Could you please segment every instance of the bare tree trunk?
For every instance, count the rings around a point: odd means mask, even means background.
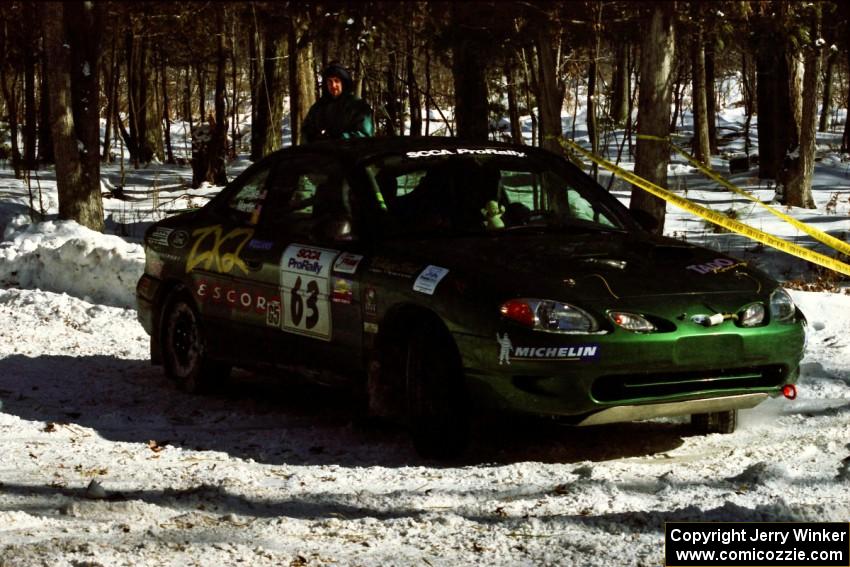
[[[383,99],[387,118],[387,125],[385,129],[385,134],[389,136],[395,136],[403,133],[403,130],[399,128],[400,114],[401,116],[398,92],[397,77],[397,60],[395,48],[390,48],[387,58],[387,65],[385,69],[385,80],[384,84],[386,89]]]
[[[743,99],[745,116],[744,135],[744,151],[749,156],[751,147],[750,138],[750,130],[751,120],[755,107],[756,99],[753,87],[755,80],[750,57],[745,49],[742,53],[742,71]]]
[[[669,129],[670,132],[674,132],[676,128],[676,123],[678,119],[682,104],[682,96],[681,94],[683,89],[682,82],[682,74],[681,70],[683,66],[681,60],[677,66],[676,78],[674,82],[672,95],[673,109]]]
[[[641,48],[638,134],[667,138],[669,125],[673,75],[673,62],[675,42],[674,26],[676,2],[655,4],[647,30],[644,34]],[[669,151],[667,142],[647,139],[638,137],[635,170],[636,174],[662,187],[667,187],[667,168],[669,161]],[[658,222],[653,231],[661,235],[663,231],[666,209],[666,202],[636,187],[631,192],[630,209],[637,211],[645,211]]]
[[[263,126],[261,113],[263,112],[263,90],[265,86],[263,58],[264,60],[264,52],[263,39],[258,20],[254,13],[254,24],[249,35],[250,80],[251,86],[251,124],[250,139],[251,151],[250,156],[251,160],[256,161],[261,158],[267,132],[267,118],[265,118],[265,126]]]
[[[303,14],[299,17],[294,18],[289,29],[289,53],[290,107],[293,146],[303,143],[302,127],[303,122],[310,108],[316,99],[316,92],[314,72],[314,63],[312,39],[309,34],[311,21],[309,14]]]
[[[216,82],[214,99],[215,119],[216,123],[213,134],[210,164],[210,170],[206,178],[216,185],[225,185],[227,181],[225,162],[227,125],[225,106],[225,73],[226,61],[225,38],[226,34],[223,5],[216,10],[218,34],[216,77]]]
[[[564,93],[563,85],[559,83],[558,71],[559,59],[558,54],[559,48],[555,32],[550,27],[541,25],[535,37],[539,66],[539,89],[538,106],[540,110],[540,116],[541,146],[555,152],[562,153],[559,139],[563,134],[561,115],[561,109],[563,105]]]
[[[99,129],[98,104],[89,104],[89,112],[81,106],[94,99],[98,91],[97,61],[99,48],[98,37],[101,28],[92,2],[65,5],[60,2],[43,3],[41,12],[51,85],[50,110],[55,155],[60,218],[74,220],[96,231],[103,231],[103,211],[99,180],[99,158],[97,133]],[[73,24],[73,28],[79,31],[75,41],[67,41],[64,32],[66,16]],[[79,96],[89,96],[85,103],[78,98],[76,106],[73,100],[75,93]],[[80,61],[88,62],[89,68],[74,63]],[[71,50],[62,47],[70,42]],[[75,124],[78,119],[83,124]],[[77,145],[82,141],[82,149]],[[72,80],[72,71],[76,78]],[[78,110],[75,114],[74,105]]]
[[[34,18],[35,7],[32,2],[26,2],[28,8],[24,10],[25,26],[24,34],[25,42],[23,51],[24,69],[24,107],[25,111],[23,133],[24,149],[23,164],[26,170],[37,170],[36,151],[37,127],[37,112],[35,100],[35,45],[33,32],[36,25]]]
[[[715,68],[715,39],[713,34],[709,35],[705,45],[705,79],[706,109],[708,133],[709,147],[710,154],[715,155],[719,153],[718,148],[716,125],[716,116],[717,98],[715,86],[716,77]]]
[[[230,156],[234,159],[238,152],[239,139],[241,138],[239,124],[239,98],[238,67],[237,46],[238,32],[236,18],[233,18],[230,41],[231,51],[231,82],[232,86],[231,121],[231,136],[232,144]]]
[[[111,135],[113,128],[113,124],[114,116],[117,112],[117,88],[120,67],[117,61],[116,47],[117,41],[117,29],[113,35],[109,62],[107,64],[108,74],[105,82],[106,90],[107,105],[105,113],[105,124],[101,160],[107,163],[112,163],[111,140]]]
[[[763,179],[774,179],[780,170],[782,156],[780,148],[783,144],[778,141],[780,133],[776,132],[777,125],[776,116],[778,112],[778,96],[782,90],[787,93],[787,86],[780,76],[785,65],[781,60],[785,56],[776,52],[773,46],[761,45],[757,51],[756,93],[757,113],[758,117],[757,128],[759,142],[759,177]]]
[[[54,163],[54,156],[51,124],[50,115],[50,96],[45,96],[45,93],[50,93],[49,74],[47,70],[47,65],[46,48],[42,47],[40,51],[40,64],[41,68],[40,79],[40,109],[38,137],[38,154],[39,160],[43,163]]]
[[[835,65],[838,59],[839,52],[831,48],[827,57],[824,75],[823,92],[821,108],[821,112],[819,117],[818,128],[819,133],[828,131],[829,116],[832,110],[833,84],[833,78]]]
[[[0,81],[6,103],[8,118],[10,140],[11,142],[11,159],[16,178],[22,178],[22,157],[19,146],[19,121],[17,96],[18,82],[18,73],[13,71],[11,81],[6,76],[5,64],[0,64]]]
[[[168,92],[167,77],[167,63],[165,50],[160,48],[159,55],[163,111],[162,116],[164,121],[164,125],[166,162],[173,165],[176,162],[173,150],[171,135],[171,116],[170,100]]]
[[[410,131],[409,135],[413,137],[420,137],[422,132],[421,95],[417,82],[416,76],[413,35],[411,31],[407,38],[407,54],[406,58],[407,76],[407,83],[410,119]]]
[[[430,45],[426,45],[425,52],[425,79],[426,83],[425,88],[425,136],[430,136],[431,98],[432,94],[431,69]]]
[[[618,125],[625,124],[627,117],[626,115],[630,91],[629,84],[628,55],[629,43],[625,41],[619,41],[615,48],[615,64],[614,73],[612,79],[612,95],[610,115],[613,122]]]
[[[508,110],[511,136],[511,141],[516,144],[524,144],[520,121],[516,83],[516,79],[515,60],[513,55],[508,55],[505,60],[503,70],[507,83]]]
[[[293,145],[303,144],[302,125],[310,108],[316,101],[316,84],[314,72],[314,62],[312,38],[310,34],[311,18],[307,11],[293,17],[289,30],[289,71],[290,109]]]
[[[477,37],[477,27],[469,24],[478,8],[471,4],[451,3],[452,19],[457,27],[452,50],[452,72],[455,95],[455,117],[458,136],[464,139],[486,141],[489,136],[488,88],[486,78],[487,61]]]
[[[800,145],[798,153],[799,166],[797,168],[799,174],[790,179],[786,187],[785,200],[783,204],[807,208],[815,208],[815,204],[812,194],[812,181],[816,147],[817,94],[822,62],[821,48],[812,42],[804,48],[804,68],[803,87],[801,99],[802,109],[800,132]],[[810,38],[818,38],[820,31],[820,8],[815,6],[812,18]]]
[[[201,63],[195,65],[195,69],[198,85],[198,94],[199,122],[203,122],[207,119],[206,102],[206,71],[203,64]]]
[[[704,165],[710,165],[710,146],[708,126],[706,87],[705,52],[703,27],[700,21],[699,7],[695,7],[692,14],[696,23],[696,27],[691,38],[692,88],[694,130],[693,145],[694,157]]]
[[[798,177],[802,175],[802,164],[800,160],[800,129],[802,122],[802,95],[803,61],[800,53],[786,52],[783,58],[783,71],[781,75],[783,82],[776,95],[779,105],[778,111],[774,117],[776,122],[777,140],[782,144],[777,147],[777,155],[779,159],[780,168],[775,177],[777,184],[777,193],[782,203],[787,203],[789,191],[799,183]]]

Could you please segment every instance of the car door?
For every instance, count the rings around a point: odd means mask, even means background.
[[[256,324],[264,328],[263,345],[279,365],[304,365],[315,368],[346,370],[359,363],[362,344],[362,325],[360,316],[358,271],[363,257],[356,236],[351,231],[351,212],[348,200],[349,188],[343,167],[335,157],[318,154],[300,154],[281,162],[272,172],[267,185],[267,194],[254,238],[246,245],[243,256],[249,266],[262,266],[258,273],[263,285],[256,293],[265,298],[266,317],[257,319]]]
[[[265,160],[251,167],[222,192],[222,196],[207,210],[203,211],[188,237],[186,264],[187,282],[197,303],[206,330],[208,347],[215,352],[215,356],[239,362],[245,359],[261,361],[265,355],[258,337],[257,321],[268,316],[276,297],[262,286],[262,265],[255,262],[249,253],[257,246],[256,225],[266,194],[266,183],[275,162],[271,160]]]

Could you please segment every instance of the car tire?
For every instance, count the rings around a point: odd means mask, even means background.
[[[203,393],[224,382],[230,374],[231,369],[229,365],[210,359],[206,352],[206,344],[199,314],[192,301],[183,293],[176,293],[168,302],[163,313],[161,329],[161,345],[163,356],[163,363],[166,376],[177,384],[178,388],[187,393]]]
[[[732,410],[700,414],[692,414],[691,421],[692,426],[697,433],[704,434],[714,433],[729,434],[734,432],[737,428],[738,414],[738,409]]]
[[[407,412],[413,444],[418,454],[423,457],[442,460],[459,457],[468,447],[470,425],[460,358],[453,342],[443,327],[432,320],[415,324],[409,332],[404,349],[404,373]]]

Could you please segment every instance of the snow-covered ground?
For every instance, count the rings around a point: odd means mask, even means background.
[[[732,435],[692,436],[683,420],[663,420],[578,429],[531,421],[482,421],[474,434],[474,449],[460,462],[444,466],[417,458],[402,431],[364,425],[343,395],[315,387],[279,384],[247,373],[225,391],[204,398],[180,394],[148,360],[148,337],[135,319],[133,288],[144,264],[140,238],[147,223],[171,210],[200,205],[215,188],[191,191],[183,187],[190,170],[160,165],[120,175],[116,165],[104,169],[105,189],[123,185],[123,194],[105,199],[110,236],[94,233],[72,223],[55,221],[56,193],[50,170],[39,174],[48,221],[32,224],[27,215],[27,188],[6,169],[0,171],[0,515],[0,566],[44,565],[645,565],[662,564],[664,522],[680,520],[850,520],[850,297],[833,281],[827,291],[791,291],[809,320],[808,346],[797,400],[775,399],[742,414],[742,426]],[[745,257],[784,281],[815,278],[802,263],[711,227],[670,208],[666,233]],[[850,229],[848,164],[828,153],[816,168],[815,195],[819,209],[786,211],[846,240]],[[756,207],[707,183],[680,161],[671,165],[670,187],[718,210],[735,209],[738,219],[808,247],[813,242]],[[766,201],[773,193],[749,172],[731,178]],[[616,182],[613,191],[627,200],[627,190]]]

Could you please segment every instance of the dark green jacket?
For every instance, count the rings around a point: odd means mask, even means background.
[[[306,142],[333,139],[345,139],[363,137],[370,137],[375,133],[372,118],[372,110],[369,104],[348,91],[344,91],[339,97],[333,98],[327,93],[311,107],[303,124],[303,134]]]

